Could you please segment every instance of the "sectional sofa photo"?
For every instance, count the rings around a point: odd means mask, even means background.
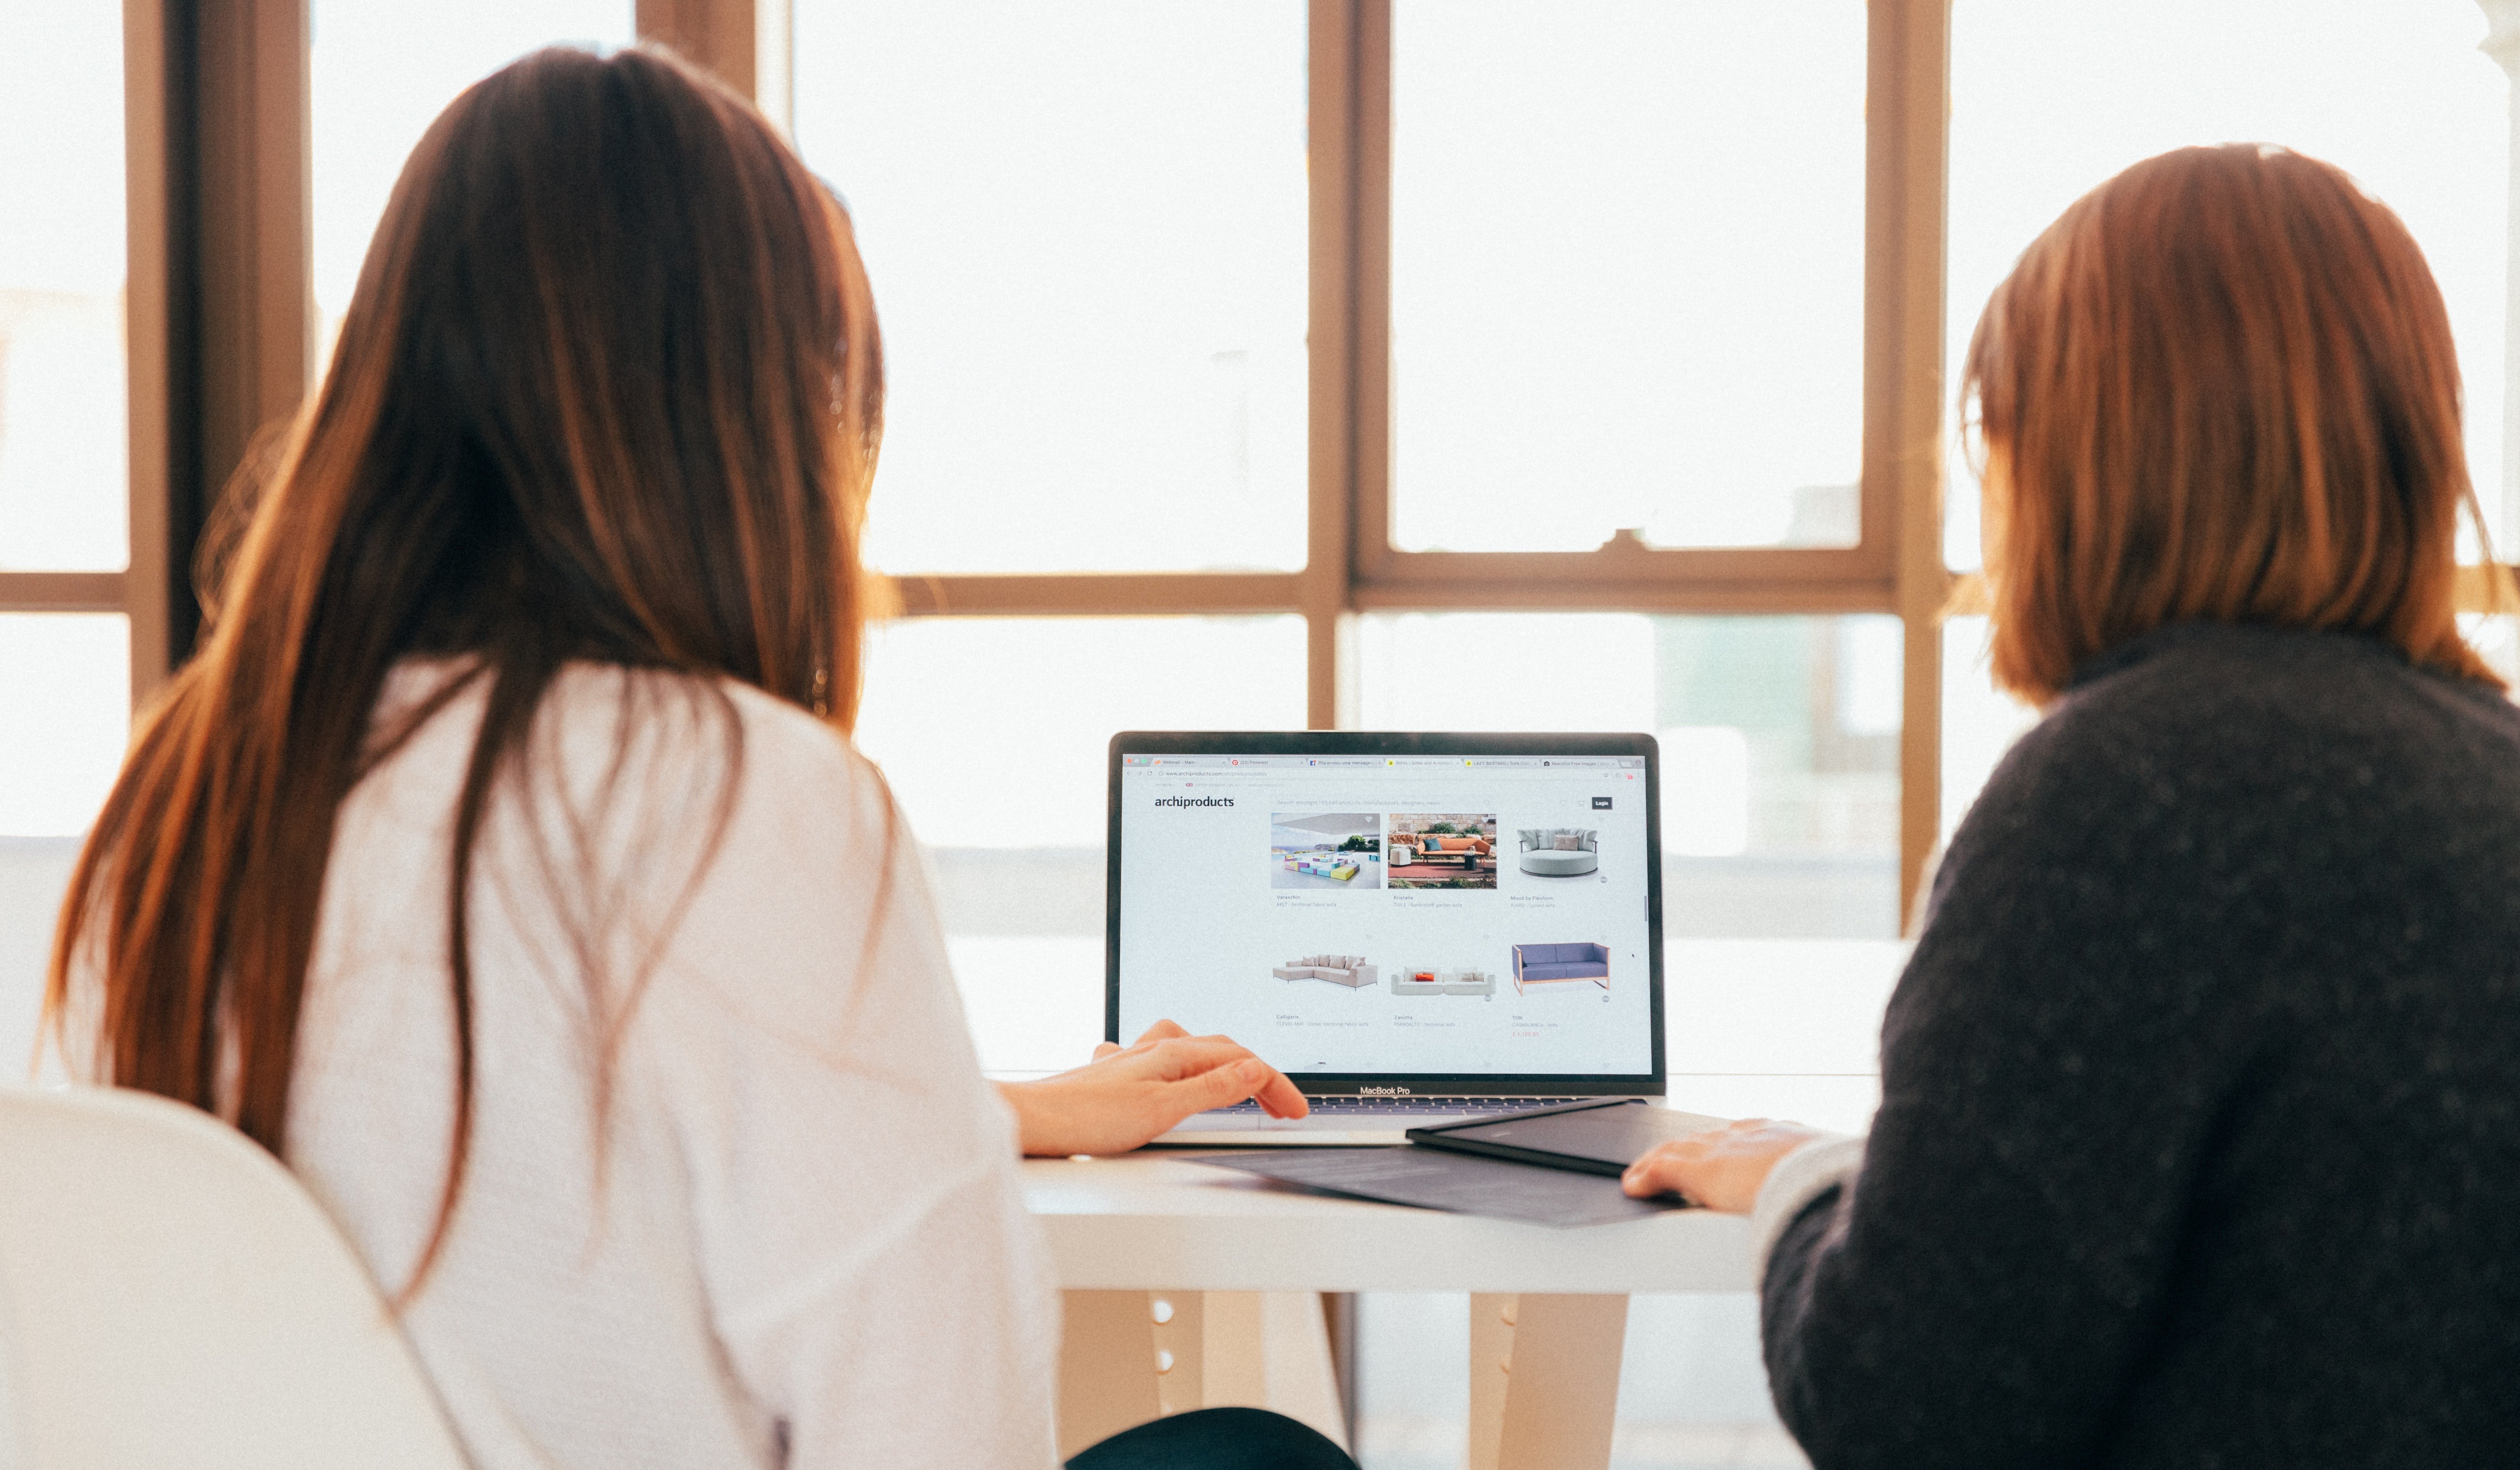
[[[1288,870],[1344,881],[1353,879],[1362,869],[1357,854],[1343,852],[1324,851],[1315,853],[1289,854],[1282,859],[1283,867]]]
[[[1377,969],[1361,957],[1330,955],[1318,955],[1305,957],[1274,969],[1272,974],[1282,981],[1320,980],[1353,989],[1361,989],[1372,986],[1377,978]]]

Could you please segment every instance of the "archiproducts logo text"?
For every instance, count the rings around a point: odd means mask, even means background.
[[[1171,796],[1158,798],[1151,804],[1156,807],[1234,807],[1234,798],[1209,796],[1195,797]]]

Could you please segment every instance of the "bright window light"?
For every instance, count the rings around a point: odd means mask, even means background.
[[[1853,545],[1862,413],[1866,9],[1852,0],[1768,5],[1726,0],[1599,0],[1577,6],[1518,0],[1399,0],[1393,12],[1392,310],[1395,419],[1393,541],[1404,550],[1591,550],[1626,526],[1668,546]]]
[[[127,562],[125,364],[122,292],[125,270],[121,7],[93,3],[14,9],[0,65],[0,570],[117,570]]]
[[[1676,727],[1658,733],[1662,770],[1661,794],[1664,849],[1667,855],[1696,857],[1736,857],[1749,846],[1751,783],[1749,746],[1744,730],[1733,727]]]
[[[796,136],[805,158],[847,199],[882,322],[888,379],[882,465],[868,518],[868,557],[889,572],[1299,568],[1306,555],[1308,231],[1306,8],[1292,0],[1186,5],[1167,0],[827,0],[795,10]]]
[[[2499,65],[2478,51],[2487,19],[2475,0],[2114,0],[2104,5],[2032,5],[2013,0],[1960,0],[1953,15],[1947,359],[1954,382],[1985,301],[2021,251],[2068,203],[2127,165],[2182,145],[2275,142],[2339,165],[2399,213],[2422,247],[2445,295],[2460,356],[2471,469],[2497,539],[2517,544],[2503,489],[2520,465],[2504,465],[2505,322],[2510,138],[2509,84]],[[1977,484],[1958,455],[1953,456],[1945,556],[1955,569],[1979,565]]]
[[[1366,620],[1362,631],[1363,728],[1383,730],[1599,732],[1630,733],[1651,730],[1654,723],[1654,632],[1651,619],[1642,614],[1410,613]]]
[[[83,833],[92,823],[123,760],[129,728],[128,619],[121,614],[0,613],[0,836],[58,836]]]
[[[1948,840],[2011,744],[2038,720],[2038,711],[2017,701],[1994,687],[1988,656],[1989,621],[1982,615],[1951,618],[1945,623],[1941,780],[1941,838]]]

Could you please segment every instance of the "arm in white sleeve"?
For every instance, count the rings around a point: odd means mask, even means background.
[[[1049,1466],[1058,1312],[1038,1232],[1019,1196],[1012,1122],[978,1071],[913,840],[872,769],[810,722],[748,716],[740,791],[728,830],[635,1016],[641,1055],[661,1071],[685,1155],[711,1314],[734,1374],[783,1423],[792,1467]]]

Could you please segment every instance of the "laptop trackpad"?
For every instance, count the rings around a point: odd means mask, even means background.
[[[1381,1114],[1353,1111],[1318,1111],[1299,1119],[1280,1119],[1250,1112],[1216,1111],[1194,1115],[1176,1125],[1171,1134],[1272,1132],[1349,1132],[1361,1129],[1402,1130],[1465,1122],[1488,1114]]]

